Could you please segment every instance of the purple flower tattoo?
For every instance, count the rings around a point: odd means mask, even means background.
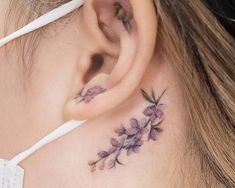
[[[100,86],[95,86],[89,89],[84,93],[84,88],[79,92],[75,98],[77,101],[77,98],[79,103],[82,102],[88,103],[92,101],[96,96],[106,91],[106,89],[105,89]]]
[[[164,120],[164,116],[163,109],[164,105],[159,102],[166,91],[166,89],[157,99],[153,90],[150,95],[142,89],[141,91],[144,98],[149,104],[144,110],[142,119],[138,120],[135,118],[130,118],[130,126],[127,128],[122,125],[117,129],[115,131],[117,138],[110,138],[110,148],[107,150],[101,151],[97,154],[99,159],[88,163],[91,168],[91,172],[95,172],[97,168],[100,170],[108,169],[112,169],[118,165],[124,165],[120,160],[120,155],[124,153],[128,156],[132,154],[139,153],[142,145],[145,143],[144,139],[147,141],[156,141],[159,134],[163,131],[160,126]]]

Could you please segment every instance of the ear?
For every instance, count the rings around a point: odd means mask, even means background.
[[[142,1],[138,0],[87,0],[84,6],[81,10],[81,28],[90,42],[85,48],[87,51],[82,56],[79,63],[83,71],[83,83],[72,95],[65,106],[65,115],[67,119],[89,119],[99,115],[119,105],[131,95],[138,87],[150,62],[154,52],[157,30],[157,19],[155,7],[152,0],[146,0]],[[91,63],[102,66],[109,66],[110,71],[101,71],[98,73],[94,73]]]

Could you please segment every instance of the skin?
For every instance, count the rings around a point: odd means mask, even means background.
[[[135,18],[132,22],[132,30],[131,35],[123,26],[121,22],[112,16],[114,11],[106,1],[87,0],[84,7],[70,19],[66,27],[62,24],[69,20],[64,20],[58,24],[53,24],[48,27],[48,37],[42,38],[36,54],[32,75],[26,93],[24,90],[22,76],[16,61],[16,53],[13,49],[7,63],[4,47],[0,48],[0,110],[0,154],[1,158],[9,159],[33,144],[67,120],[72,119],[90,119],[85,125],[54,142],[48,145],[20,164],[26,170],[25,177],[25,188],[73,187],[90,188],[122,187],[126,188],[181,187],[193,187],[182,174],[188,174],[191,170],[196,174],[196,160],[192,161],[187,159],[184,155],[186,150],[186,136],[187,118],[185,112],[185,107],[179,83],[170,62],[165,58],[159,57],[154,49],[157,30],[157,23],[154,6],[151,1],[130,1]],[[157,141],[143,145],[140,154],[121,158],[125,161],[126,167],[119,166],[115,169],[91,173],[87,161],[97,158],[97,151],[109,146],[109,140],[113,135],[115,129],[119,127],[121,123],[128,124],[130,117],[140,117],[143,110],[146,106],[146,102],[141,95],[140,88],[147,90],[154,88],[157,95],[168,89],[161,101],[167,106],[165,113],[165,119],[161,126],[163,131]],[[89,88],[97,84],[108,89],[89,103],[78,103],[73,99],[83,87]],[[103,52],[105,61],[103,66],[99,71],[92,74],[88,82],[82,82],[90,66],[90,57],[95,53]],[[96,19],[105,23],[108,28],[108,32],[97,27]],[[1,39],[3,36],[3,11],[0,11],[0,26]],[[0,9],[6,10],[8,1],[0,1]],[[107,35],[111,36],[112,41],[107,40]],[[187,168],[182,167],[187,164]]]

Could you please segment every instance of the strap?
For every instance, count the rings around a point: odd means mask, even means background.
[[[52,22],[55,21],[71,12],[80,7],[84,4],[84,0],[71,0],[71,1],[57,8],[56,8],[41,16],[35,20],[31,22],[19,30],[0,40],[0,47],[17,38],[44,26],[47,25]]]
[[[17,155],[9,161],[9,165],[17,165],[35,152],[44,146],[48,144],[70,132],[76,128],[84,124],[85,121],[77,121],[73,120],[65,123],[61,126],[49,134],[34,145],[32,147]]]

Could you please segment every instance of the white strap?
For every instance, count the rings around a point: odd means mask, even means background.
[[[11,165],[17,165],[22,161],[38,150],[44,146],[57,139],[61,137],[70,132],[76,128],[82,125],[85,121],[77,121],[73,120],[65,123],[61,126],[51,133],[49,134],[34,145],[30,148],[23,152],[19,154],[10,160],[9,163]]]
[[[71,0],[71,1],[57,8],[56,8],[49,12],[45,14],[33,21],[28,24],[19,30],[4,38],[0,40],[0,47],[17,38],[35,30],[44,26],[54,21],[55,21],[71,12],[76,9],[80,7],[84,4],[84,0]]]

